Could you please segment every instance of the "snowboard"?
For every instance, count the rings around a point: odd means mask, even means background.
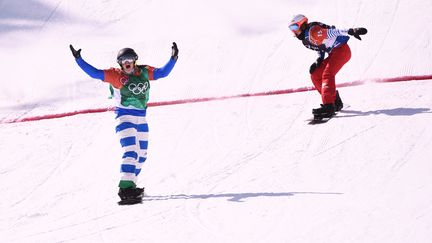
[[[118,203],[118,205],[130,205],[141,204],[142,202],[142,197],[137,197],[139,198],[132,198],[120,200]]]
[[[327,122],[333,118],[333,117],[337,115],[336,114],[330,117],[315,117],[313,118],[308,120],[308,124],[311,125],[322,124]]]

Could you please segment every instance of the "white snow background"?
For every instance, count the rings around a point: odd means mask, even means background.
[[[370,31],[361,40],[350,38],[352,57],[337,76],[337,84],[358,80],[366,81],[365,85],[339,89],[342,99],[348,106],[327,124],[314,126],[306,125],[312,109],[319,105],[320,98],[316,91],[166,106],[150,107],[147,112],[150,129],[149,157],[143,168],[139,184],[146,187],[147,196],[142,204],[131,206],[118,206],[117,188],[122,151],[114,130],[115,124],[113,112],[79,115],[63,118],[0,125],[0,242],[312,242],[355,243],[359,242],[432,243],[432,80],[389,83],[367,82],[372,79],[432,74],[432,2],[428,0],[336,0],[316,1],[262,0],[258,1],[234,0],[205,1],[141,0],[118,1],[110,0],[0,0],[0,120],[28,117],[111,106],[107,85],[86,75],[76,64],[69,50],[69,43],[82,50],[83,59],[101,69],[116,66],[115,58],[118,50],[130,46],[138,52],[139,63],[160,67],[169,60],[172,42],[176,41],[180,50],[178,62],[169,77],[152,82],[150,102],[242,94],[311,86],[308,69],[317,55],[306,48],[289,32],[288,23],[295,13],[304,13],[312,21],[320,21],[340,28],[365,27]]]

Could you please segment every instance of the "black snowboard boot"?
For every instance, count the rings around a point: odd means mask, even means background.
[[[343,106],[343,103],[339,95],[339,92],[337,91],[336,90],[335,106],[335,111],[337,112],[341,110],[342,110]]]
[[[312,112],[315,118],[329,118],[335,115],[335,106],[332,104],[321,104],[321,107],[319,108],[313,109]]]
[[[144,192],[144,188],[120,188],[118,194],[122,201],[123,200],[138,199],[142,199]]]

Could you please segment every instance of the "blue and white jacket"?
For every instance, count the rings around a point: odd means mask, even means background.
[[[333,49],[338,47],[343,44],[347,43],[350,37],[348,35],[348,30],[343,30],[337,29],[333,26],[329,26],[325,24],[318,22],[310,22],[307,26],[303,32],[296,38],[302,40],[303,45],[308,48],[314,50],[318,52],[319,57],[324,58],[325,53],[330,54]]]

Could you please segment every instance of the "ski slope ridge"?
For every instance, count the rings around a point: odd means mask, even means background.
[[[255,93],[248,93],[229,96],[196,98],[184,99],[168,101],[154,102],[147,103],[149,107],[184,104],[210,101],[231,99],[236,98],[241,98],[259,96],[277,95],[294,93],[299,92],[311,91],[316,90],[314,87],[303,87],[294,89],[278,90]],[[107,107],[101,108],[86,109],[75,111],[68,112],[64,113],[43,115],[31,117],[24,117],[20,118],[6,119],[0,122],[5,124],[12,123],[34,121],[49,119],[61,118],[81,114],[89,114],[112,111],[114,110],[114,107]],[[379,82],[383,83],[388,82],[414,81],[419,80],[427,80],[432,79],[432,75],[424,75],[420,76],[415,76],[401,77],[382,79],[375,80],[375,82]],[[353,82],[338,84],[338,87],[345,87],[361,85],[365,83],[364,81],[353,81]]]

